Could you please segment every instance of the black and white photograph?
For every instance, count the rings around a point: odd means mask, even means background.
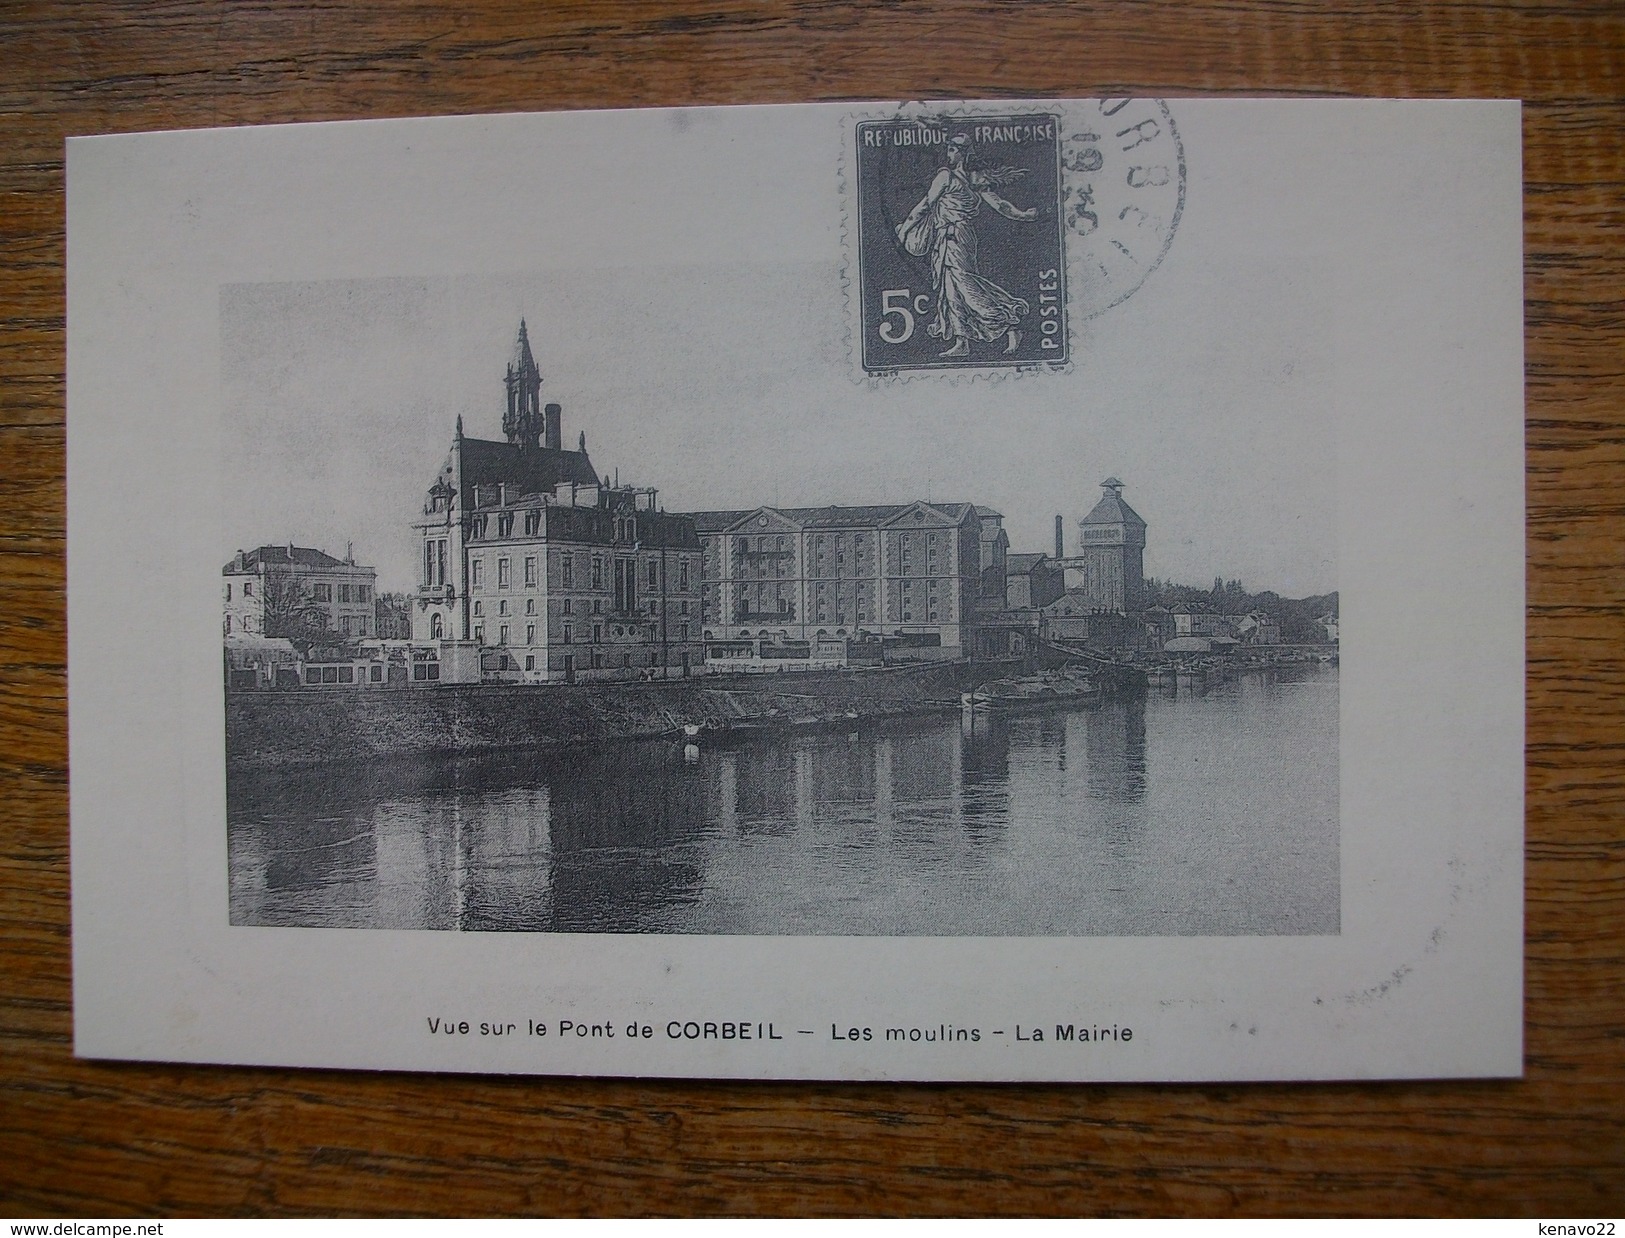
[[[766,1077],[1055,1079],[1314,1078],[1517,1070],[1522,437],[1516,105],[1104,99],[693,109],[318,125],[86,140],[70,146],[70,633],[74,662],[76,984],[81,1053],[447,1070]],[[150,535],[129,560],[111,554],[105,532],[134,520]],[[163,606],[134,602],[155,578],[171,583]]]
[[[613,338],[633,356],[658,354],[658,337],[716,274],[639,272],[541,280],[234,286],[223,291],[224,469],[232,499],[221,580],[233,924],[532,931],[934,935],[1335,934],[1338,930],[1338,622],[1331,427],[1300,424],[1326,398],[1316,340],[1286,336],[1261,373],[1259,356],[1173,393],[1128,366],[1120,424],[1053,411],[1035,384],[968,392],[868,393],[835,375],[768,398],[675,355],[645,375],[593,345]],[[737,273],[724,301],[741,321],[766,314],[808,275]],[[595,323],[578,312],[588,287],[610,292]],[[907,424],[874,422],[880,401],[911,406]],[[518,299],[529,314],[498,335],[499,312]],[[1257,454],[1241,425],[1276,442],[1280,454]],[[641,292],[651,311],[616,326]]]

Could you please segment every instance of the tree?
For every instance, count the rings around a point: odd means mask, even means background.
[[[333,634],[328,630],[328,615],[315,601],[312,592],[290,572],[268,570],[262,581],[265,636],[287,639],[304,648],[314,644],[332,642]]]
[[[375,595],[375,633],[381,639],[411,639],[411,600],[406,593],[390,592]]]
[[[1298,599],[1285,598],[1272,591],[1249,594],[1240,580],[1227,581],[1216,576],[1213,588],[1208,590],[1152,577],[1145,580],[1144,599],[1146,607],[1159,605],[1171,607],[1181,602],[1204,602],[1210,604],[1216,613],[1238,615],[1259,611],[1274,617],[1280,626],[1282,642],[1288,644],[1318,644],[1326,641],[1325,633],[1318,621],[1322,616],[1338,614],[1339,596],[1337,592]]]

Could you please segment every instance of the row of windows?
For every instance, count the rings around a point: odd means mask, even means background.
[[[791,638],[788,630],[781,629],[776,633],[766,627],[755,633],[755,638],[786,640]],[[816,638],[828,638],[832,635],[828,629],[820,628],[816,633]],[[836,637],[844,637],[848,634],[846,627],[836,627],[833,634]],[[741,629],[737,636],[741,639],[751,638],[753,634],[750,629]],[[705,629],[702,634],[702,639],[709,641],[714,638],[714,632],[710,629]]]
[[[758,537],[753,547],[751,536],[735,536],[733,540],[734,553],[786,551],[792,549],[791,538],[781,535],[763,535]],[[820,550],[831,544],[838,550],[847,544],[848,534],[816,534],[811,539],[815,550]],[[854,553],[862,553],[865,547],[873,544],[873,534],[854,533],[850,535],[850,543]],[[934,544],[938,535],[933,533],[928,536]]]
[[[682,623],[677,625],[670,639],[679,643],[689,641],[690,624]],[[589,643],[596,644],[603,643],[605,636],[605,625],[597,623],[591,625]],[[511,640],[511,625],[499,625],[496,644],[500,646],[508,646]],[[615,624],[610,631],[614,637],[639,636],[638,630]],[[575,644],[573,624],[563,624],[560,643],[566,645]],[[536,625],[526,624],[524,631],[524,645],[531,646],[536,644]],[[431,625],[431,636],[435,639],[441,639],[440,617],[436,615]],[[475,625],[474,630],[474,640],[483,644],[485,640],[485,625]]]
[[[828,564],[821,555],[811,564],[796,565],[785,560],[766,560],[736,563],[730,571],[719,571],[714,564],[706,563],[703,580],[731,579],[790,578],[799,579],[841,577],[866,580],[873,579],[878,575],[892,578],[911,575],[932,576],[944,579],[957,579],[960,574],[950,565],[943,565],[934,552],[928,552],[923,563],[923,571],[916,572],[918,557],[903,553],[885,572],[877,571],[872,565],[861,560],[847,570],[845,555],[837,555],[833,564]],[[965,575],[975,575],[968,568]]]
[[[789,596],[782,586],[771,586],[744,581],[734,583],[733,596],[741,600],[754,601],[758,609],[776,607],[782,610],[793,608],[793,592]],[[833,597],[835,605],[842,605],[847,598],[854,596],[861,602],[873,596],[871,582],[857,582],[849,593],[846,583],[811,581],[805,595],[822,606]],[[915,590],[924,587],[934,598],[943,587],[951,596],[955,582],[950,578],[926,578],[906,579],[890,578],[887,582],[894,597],[899,589],[906,596],[912,596]],[[712,603],[720,598],[720,590],[715,584],[708,584],[704,596]]]
[[[318,583],[312,586],[314,600],[320,602],[329,602],[335,600],[333,595],[336,588],[336,601],[341,604],[348,603],[363,604],[372,600],[372,586],[364,584],[338,583],[335,587],[325,583]]]
[[[638,536],[638,519],[631,515],[618,515],[613,518],[613,541],[627,543],[636,541]],[[516,523],[515,512],[506,511],[495,514],[495,535],[499,540],[514,537]],[[488,513],[478,513],[472,519],[470,525],[470,540],[487,539],[493,527]],[[531,509],[523,512],[524,520],[522,526],[524,536],[533,538],[539,536],[541,529],[541,510]]]
[[[365,637],[371,635],[369,629],[371,625],[367,616],[346,616],[339,617],[339,632],[346,637]],[[223,616],[223,634],[230,635],[235,631],[246,634],[252,634],[256,629],[256,619],[252,616],[243,616],[236,621],[230,613]]]
[[[767,610],[751,610],[741,608],[735,618],[769,619],[775,615],[782,620],[794,620],[794,612],[787,609],[777,611]],[[814,612],[813,622],[827,622],[845,619],[852,613],[844,606],[838,606],[834,609],[819,609]],[[933,597],[927,600],[928,604],[924,613],[926,621],[935,623],[943,621],[943,613],[939,610],[937,599]],[[859,623],[877,621],[878,617],[867,606],[858,606],[855,612],[855,621]],[[903,621],[913,621],[915,617],[915,607],[912,599],[904,599],[900,616]],[[708,621],[717,617],[708,606],[702,612],[702,618]]]
[[[575,614],[574,599],[566,597],[560,600],[560,614],[569,615]],[[486,613],[484,599],[475,599],[472,604],[472,612],[475,617],[484,617]],[[535,598],[525,598],[523,613],[528,616],[537,614],[537,602]],[[687,616],[690,612],[690,603],[688,599],[681,599],[669,605],[675,605],[678,614]],[[496,614],[500,617],[510,615],[510,602],[503,598],[497,602]],[[591,601],[591,614],[603,614],[603,599],[594,597]],[[648,610],[651,615],[659,613],[660,607],[658,602],[650,602]]]
[[[340,583],[336,586],[338,603],[364,604],[373,600],[372,586],[365,584]],[[334,599],[334,586],[326,582],[318,582],[311,586],[311,597],[315,602],[331,603]],[[241,585],[241,598],[254,598],[254,581],[244,581]],[[225,601],[230,602],[233,598],[233,584],[227,583],[224,587]]]
[[[590,663],[591,669],[603,669],[605,664],[602,653],[596,650],[591,653]],[[647,664],[650,668],[661,666],[661,651],[651,651],[647,656]],[[621,657],[621,669],[632,669],[634,654],[624,652]],[[569,674],[575,670],[574,655],[565,655],[563,669]],[[536,670],[536,656],[526,655],[524,663],[524,670],[531,671]],[[679,654],[680,664],[686,669],[689,665],[687,651]]]
[[[374,664],[369,668],[358,668],[350,665],[306,666],[305,671],[305,681],[307,685],[330,684],[350,684],[358,682],[383,682],[383,669],[381,665]]]
[[[560,585],[567,589],[575,587],[575,554],[566,552],[560,555]],[[496,559],[496,585],[498,589],[512,588],[512,560],[506,557]],[[646,584],[650,591],[661,589],[662,561],[650,558],[646,563]],[[604,559],[600,556],[593,556],[590,561],[590,589],[604,589]],[[483,558],[472,558],[470,562],[470,588],[483,588],[485,584],[485,562]],[[523,578],[525,587],[534,588],[538,582],[536,556],[526,556],[523,561]],[[685,557],[676,560],[678,592],[690,589],[690,561]],[[443,563],[436,563],[442,574],[437,580],[431,570],[426,571],[426,583],[431,586],[444,583],[443,576]],[[623,570],[620,565],[627,561],[617,560],[617,571]],[[444,544],[431,542],[426,547]]]
[[[866,548],[872,549],[874,534],[850,534],[813,534],[809,543],[817,554],[829,547],[839,551],[846,547],[849,537],[851,549],[857,554],[862,554]],[[767,553],[793,550],[792,539],[781,535],[761,535],[753,546],[751,537],[735,535],[732,542],[734,553]],[[934,552],[943,542],[945,535],[937,532],[923,534],[928,550]],[[921,535],[903,533],[898,535],[898,543],[905,552]]]
[[[496,535],[500,538],[508,538],[513,536],[515,523],[515,512],[499,512],[496,521]],[[478,514],[472,518],[470,529],[471,540],[486,538],[491,528],[488,514]],[[541,513],[539,509],[532,509],[524,512],[525,519],[523,526],[525,536],[534,537],[540,533]]]

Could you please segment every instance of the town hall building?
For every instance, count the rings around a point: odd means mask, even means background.
[[[700,544],[693,518],[660,510],[657,490],[613,483],[593,468],[583,432],[574,451],[562,449],[561,405],[540,403],[541,377],[523,320],[507,370],[503,441],[469,438],[459,416],[449,454],[427,492],[421,518],[413,523],[421,543],[420,580],[411,615],[414,643],[459,642],[475,645],[525,682],[681,677],[702,666]]]

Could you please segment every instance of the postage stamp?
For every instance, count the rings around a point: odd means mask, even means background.
[[[1068,357],[1066,267],[1063,246],[1060,117],[1037,112],[1012,115],[961,115],[858,122],[855,130],[862,366],[871,375],[911,370],[951,370],[1064,364]]]

